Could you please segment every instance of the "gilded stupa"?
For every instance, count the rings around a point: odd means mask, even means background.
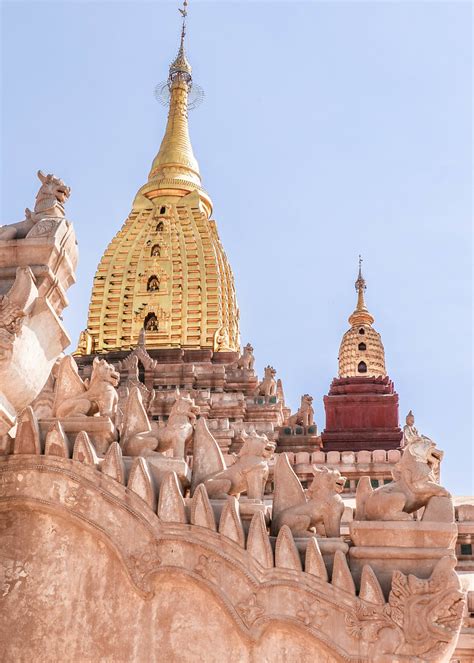
[[[214,351],[236,351],[240,348],[239,315],[232,272],[218,234],[216,223],[212,218],[212,200],[202,186],[199,165],[194,155],[189,134],[188,119],[189,95],[193,86],[192,69],[185,52],[185,25],[186,13],[184,9],[180,44],[177,56],[170,66],[167,84],[169,91],[169,110],[166,130],[159,150],[153,161],[147,182],[139,189],[127,220],[108,246],[100,262],[94,280],[86,330],[82,332],[76,355],[127,350],[137,345],[141,332],[145,331],[148,349],[165,348],[210,349]]]
[[[338,360],[339,364],[339,378],[354,377],[360,376],[365,377],[386,377],[384,349],[380,334],[373,328],[374,318],[367,308],[365,302],[364,293],[366,289],[366,282],[362,274],[361,263],[363,259],[359,258],[359,271],[355,286],[357,293],[357,304],[355,309],[348,319],[351,328],[344,334],[340,347]]]

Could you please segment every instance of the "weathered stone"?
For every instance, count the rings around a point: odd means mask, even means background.
[[[247,550],[251,556],[265,568],[273,568],[273,553],[268,533],[264,515],[261,511],[257,511],[253,517],[250,526],[247,539]]]
[[[183,523],[187,522],[185,505],[177,476],[174,472],[170,472],[166,476],[161,485],[159,494],[157,514],[160,519],[165,522]]]

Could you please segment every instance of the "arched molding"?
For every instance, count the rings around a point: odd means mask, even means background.
[[[334,660],[368,662],[385,642],[379,644],[379,633],[392,633],[388,647],[407,645],[403,629],[392,621],[385,605],[373,605],[309,573],[283,568],[264,568],[245,548],[217,532],[195,525],[162,522],[147,504],[132,491],[95,468],[70,459],[37,455],[17,455],[0,458],[0,510],[13,510],[23,509],[43,511],[71,520],[102,540],[118,559],[135,590],[145,600],[152,600],[161,577],[177,574],[206,589],[225,610],[240,633],[259,644],[266,629],[282,624],[291,629],[297,629],[334,655]],[[378,629],[365,632],[373,623],[378,623]],[[337,643],[333,635],[338,632]]]

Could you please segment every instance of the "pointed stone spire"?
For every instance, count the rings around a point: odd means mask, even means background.
[[[147,184],[141,188],[139,192],[151,200],[162,196],[182,196],[197,190],[202,201],[210,214],[212,204],[208,194],[201,188],[201,179],[198,162],[194,155],[189,133],[188,116],[189,95],[193,86],[192,75],[192,68],[186,56],[185,47],[187,7],[187,1],[184,0],[183,9],[179,9],[183,17],[180,44],[177,55],[170,66],[167,84],[170,95],[168,119],[166,129],[159,151],[152,164]]]
[[[373,324],[374,320],[373,316],[369,312],[365,303],[364,294],[366,287],[366,282],[362,274],[361,265],[362,267],[362,258],[359,254],[359,268],[358,277],[355,283],[355,287],[358,295],[356,308],[347,321],[353,326],[363,324]]]

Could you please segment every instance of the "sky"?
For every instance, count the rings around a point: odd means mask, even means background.
[[[474,494],[472,415],[472,207],[471,190],[472,138],[472,8],[469,2],[390,1],[364,2],[235,2],[190,0],[187,43],[195,81],[205,89],[205,102],[190,114],[191,137],[205,186],[212,198],[218,229],[234,273],[241,316],[241,341],[253,343],[259,375],[271,363],[283,382],[287,402],[295,409],[303,392],[313,394],[318,428],[324,428],[323,396],[337,373],[338,347],[356,301],[354,284],[360,252],[367,284],[366,301],[385,345],[387,370],[399,395],[401,424],[409,408],[414,411],[419,432],[432,437],[445,452],[441,481],[458,495]],[[57,174],[73,189],[66,212],[74,223],[81,253],[76,285],[69,290],[70,305],[63,316],[75,347],[80,330],[85,327],[93,274],[105,248],[126,219],[136,192],[145,181],[165,127],[166,111],[153,97],[154,86],[167,78],[168,67],[177,50],[180,27],[176,1],[1,2],[1,224],[22,220],[38,189],[37,168]]]

